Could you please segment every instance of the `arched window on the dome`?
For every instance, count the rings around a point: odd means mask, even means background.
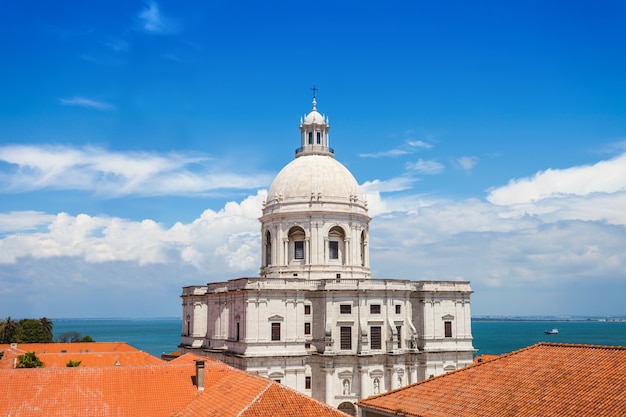
[[[317,143],[318,145],[321,144],[321,132],[318,131],[317,134]]]
[[[301,262],[305,260],[305,234],[304,230],[300,227],[291,227],[288,234],[289,240],[289,259]]]
[[[313,132],[308,132],[308,144],[311,145],[313,144]]]
[[[345,234],[344,230],[340,226],[335,226],[330,229],[328,236],[328,257],[329,261],[343,261],[344,246]]]
[[[265,236],[265,266],[271,266],[272,264],[272,242],[271,235],[269,231],[266,231]]]

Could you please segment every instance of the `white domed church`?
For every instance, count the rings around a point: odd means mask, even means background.
[[[353,415],[357,412],[354,403],[363,398],[394,389],[471,364],[473,355],[470,313],[470,283],[462,281],[419,281],[371,278],[368,240],[370,219],[366,202],[355,178],[334,156],[334,151],[329,146],[329,121],[318,111],[315,95],[311,111],[300,121],[300,146],[296,151],[295,159],[282,169],[271,184],[261,217],[262,249],[260,276],[183,288],[183,319],[182,350],[215,358],[241,369],[268,377]]]

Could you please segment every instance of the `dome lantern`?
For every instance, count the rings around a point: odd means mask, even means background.
[[[317,111],[316,93],[317,89],[314,85],[313,89],[314,93],[312,103],[312,108],[311,112],[304,116],[300,123],[300,148],[296,149],[296,158],[305,155],[309,155],[313,154],[334,157],[334,151],[329,146],[329,137],[328,132],[330,128],[327,118]]]

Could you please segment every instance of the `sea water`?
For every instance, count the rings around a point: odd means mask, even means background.
[[[478,354],[501,354],[511,352],[543,341],[561,343],[621,346],[626,346],[626,321],[578,320],[560,320],[556,321],[538,320],[488,320],[478,319],[472,321],[473,345]],[[181,339],[182,325],[180,318],[158,318],[156,319],[52,319],[54,336],[73,331],[85,336],[89,335],[97,342],[123,342],[156,356],[177,350]],[[557,335],[547,335],[543,332],[556,327],[559,331]]]
[[[90,336],[97,342],[123,342],[158,357],[163,353],[170,353],[177,350],[181,340],[182,322],[180,318],[157,318],[153,319],[52,319],[54,336],[58,337],[61,333],[72,332],[78,332],[82,336]]]
[[[501,354],[510,352],[541,342],[548,342],[572,344],[602,345],[615,346],[626,346],[626,321],[608,321],[592,319],[588,320],[561,320],[557,321],[533,320],[472,320],[473,346],[478,350],[477,354]],[[558,329],[558,334],[546,335],[545,332],[554,328]]]

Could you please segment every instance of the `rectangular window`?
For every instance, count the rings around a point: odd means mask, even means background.
[[[351,350],[352,348],[352,344],[351,327],[349,326],[343,326],[341,327],[340,328],[340,349],[343,350]]]
[[[313,143],[313,134],[312,132],[308,132],[308,144],[312,145]]]
[[[402,348],[402,331],[401,333],[402,326],[396,326],[397,334],[397,348],[400,349]]]
[[[340,307],[340,314],[351,314],[351,305],[349,304],[341,304]]]
[[[281,324],[279,323],[271,323],[271,340],[274,341],[280,341],[281,339]]]
[[[311,389],[311,377],[309,376],[305,376],[305,389]]]
[[[236,324],[236,340],[239,341],[240,339],[240,324],[238,321]]]
[[[381,305],[376,304],[372,304],[371,306],[370,304],[370,314],[380,314],[381,312]]]
[[[294,244],[294,258],[297,259],[304,259],[304,241],[295,241]]]
[[[451,338],[452,336],[452,322],[450,321],[445,321],[444,323],[445,333],[445,337],[447,338]]]
[[[402,305],[398,304],[396,305],[395,306],[395,313],[397,314],[401,314],[401,306]]]
[[[371,326],[370,329],[370,334],[371,338],[370,345],[372,350],[378,350],[382,349],[382,342],[381,327],[379,326]]]
[[[337,241],[329,241],[329,259],[339,259],[339,242]]]
[[[311,313],[311,305],[304,305],[304,314],[306,315],[310,315]]]
[[[305,323],[304,324],[304,334],[306,335],[310,335],[311,333],[311,323],[307,322]]]
[[[317,144],[319,145],[321,142],[321,132],[317,132]]]

